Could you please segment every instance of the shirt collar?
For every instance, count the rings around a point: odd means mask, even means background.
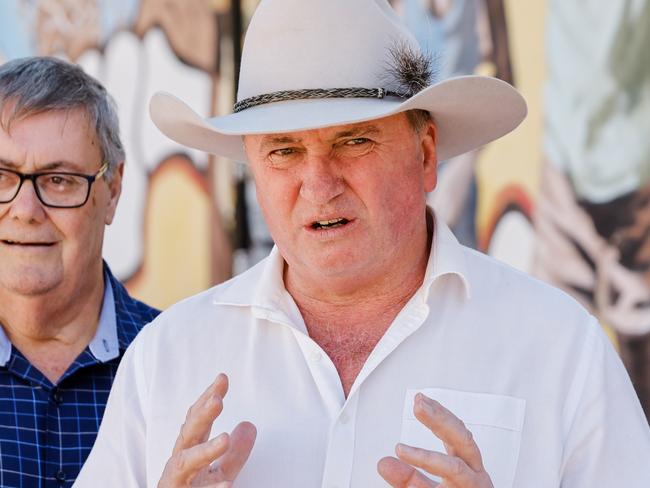
[[[434,228],[433,239],[424,279],[423,284],[418,292],[421,293],[425,301],[428,298],[432,284],[444,276],[456,276],[462,283],[465,293],[465,298],[468,299],[472,296],[468,276],[469,276],[465,254],[469,250],[461,245],[447,225],[435,215],[434,210],[428,207],[428,211],[434,221]]]
[[[94,357],[101,362],[105,362],[119,356],[119,347],[117,335],[117,324],[115,311],[113,291],[112,286],[105,271],[104,274],[104,283],[105,287],[102,307],[98,326],[94,337],[89,344],[89,348]],[[0,326],[0,366],[5,366],[11,357],[12,345],[5,333],[4,329]]]
[[[119,356],[119,346],[117,330],[117,325],[113,287],[105,270],[104,273],[104,297],[98,325],[95,335],[89,344],[89,348],[94,357],[101,362],[106,362]]]
[[[221,286],[215,293],[213,303],[217,305],[224,305],[248,307],[252,307],[254,315],[259,318],[286,324],[295,328],[304,329],[304,324],[295,303],[285,288],[283,278],[284,260],[278,248],[274,246],[267,257],[250,269]]]
[[[275,245],[268,257],[249,270],[227,284],[225,289],[220,287],[212,303],[221,305],[250,306],[258,310],[260,318],[273,318],[277,321],[293,324],[302,323],[302,319],[296,321],[295,313],[299,313],[296,306],[287,308],[287,303],[293,304],[292,300],[287,300],[289,295],[284,286],[283,277],[284,259]],[[431,285],[444,276],[455,276],[461,281],[465,294],[465,298],[470,299],[470,288],[465,254],[467,250],[457,240],[446,224],[436,217],[433,209],[427,208],[434,220],[434,231],[431,249],[423,283],[417,293],[426,301],[431,291]]]
[[[0,327],[0,366],[5,366],[9,360],[11,356],[12,346],[5,332],[3,327]]]

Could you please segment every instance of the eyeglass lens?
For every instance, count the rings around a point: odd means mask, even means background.
[[[70,207],[82,205],[87,198],[89,189],[89,181],[83,177],[62,173],[48,173],[39,175],[32,179],[35,183],[39,199],[46,205],[59,206],[63,207],[70,206]],[[0,202],[6,203],[14,199],[19,190],[21,179],[19,175],[12,172],[0,169]]]

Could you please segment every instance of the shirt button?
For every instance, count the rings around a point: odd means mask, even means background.
[[[345,425],[346,424],[349,422],[349,417],[346,413],[342,413],[344,414],[341,414],[340,419],[341,424]]]
[[[63,397],[59,390],[54,390],[52,396],[52,398],[55,404],[57,405],[61,405],[63,402]]]
[[[322,358],[322,354],[320,351],[316,350],[315,350],[311,352],[310,357],[313,362],[319,362]]]
[[[63,470],[59,470],[56,474],[55,477],[57,481],[61,482],[65,482],[66,478],[66,475],[64,471]]]

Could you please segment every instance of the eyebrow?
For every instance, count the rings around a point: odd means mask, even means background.
[[[17,166],[14,162],[0,158],[0,165],[11,168],[16,168]]]
[[[277,136],[268,136],[263,139],[260,145],[260,150],[264,151],[271,146],[279,144],[287,144],[300,143],[303,139],[286,136],[279,135]]]
[[[78,171],[79,168],[75,165],[69,162],[65,161],[53,161],[42,166],[38,171],[44,171],[60,169],[64,169],[64,170],[68,169],[72,171]],[[61,168],[66,166],[68,168]]]
[[[37,172],[56,170],[61,168],[66,171],[77,172],[81,172],[81,168],[74,164],[70,162],[66,161],[54,161],[48,163],[37,169],[36,173]],[[16,170],[20,165],[14,162],[0,158],[0,165],[7,167],[11,169]]]
[[[338,132],[334,135],[334,139],[346,137],[357,137],[363,135],[372,135],[377,134],[381,132],[376,125],[363,125],[346,130]]]
[[[332,140],[348,137],[358,137],[364,135],[370,135],[377,134],[381,132],[377,126],[372,124],[350,128],[350,129],[340,131],[334,134]],[[268,136],[263,139],[260,145],[262,151],[266,150],[269,146],[273,146],[279,144],[293,144],[302,142],[301,138],[292,137],[284,135],[279,135],[275,136]]]

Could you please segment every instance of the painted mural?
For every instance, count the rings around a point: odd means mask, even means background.
[[[440,185],[429,199],[467,245],[474,231],[476,247],[566,290],[598,317],[620,352],[650,419],[650,138],[650,61],[650,25],[650,2],[646,0],[594,0],[518,2],[505,0],[394,0],[396,5],[424,48],[441,45],[442,51],[432,51],[442,74],[488,73],[510,81],[523,92],[529,103],[530,117],[514,134],[481,150],[470,164],[461,159],[443,164]],[[447,177],[444,164],[456,169]],[[476,186],[468,183],[474,170]]]
[[[492,74],[516,85],[529,102],[529,118],[511,135],[464,157],[441,163],[440,185],[428,198],[454,230],[460,240],[565,289],[598,316],[619,349],[646,410],[650,414],[650,118],[650,0],[528,0],[392,0],[393,4],[438,66],[438,78],[471,73]],[[0,4],[0,60],[34,54],[59,55],[78,63],[103,82],[117,99],[127,153],[124,191],[115,221],[106,235],[105,257],[135,295],[162,307],[225,279],[262,258],[273,246],[255,202],[255,191],[244,167],[174,145],[157,131],[147,115],[148,98],[158,89],[175,93],[204,115],[229,112],[232,106],[236,56],[230,0],[3,0]],[[246,0],[241,5],[244,26],[258,0]]]
[[[549,0],[545,41],[548,71],[545,84],[543,159],[541,183],[535,222],[535,248],[533,272],[569,292],[614,330],[621,355],[650,419],[650,0],[621,0],[614,2],[587,0],[568,2]]]
[[[227,35],[228,3],[197,0],[16,0],[0,2],[0,60],[29,55],[50,55],[63,57],[77,63],[103,83],[116,99],[127,156],[123,192],[114,224],[106,231],[105,258],[134,295],[163,308],[232,275],[232,256],[228,227],[232,225],[232,163],[217,164],[205,155],[176,145],[160,134],[148,118],[148,100],[154,92],[162,90],[179,94],[199,112],[206,115],[229,109],[232,102],[232,61],[222,40]]]

